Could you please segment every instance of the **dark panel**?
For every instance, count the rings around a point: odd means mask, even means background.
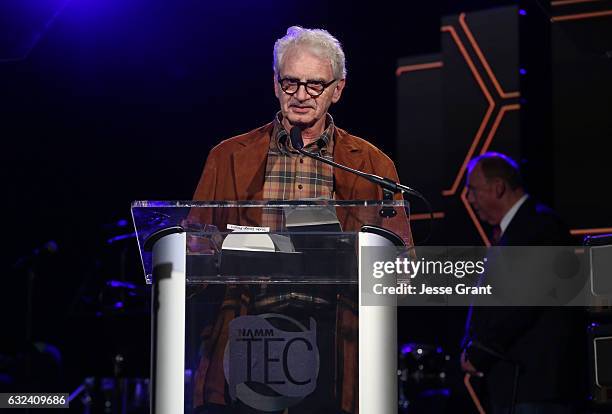
[[[521,146],[521,142],[516,138],[520,136],[520,112],[515,110],[511,111],[506,111],[502,117],[500,118],[499,125],[496,131],[495,138],[492,142],[489,148],[490,151],[502,152],[516,160],[520,161],[523,155]]]
[[[553,93],[553,103],[554,161],[556,178],[555,183],[555,203],[559,211],[575,228],[612,227],[612,196],[609,191],[612,174],[609,164],[609,142],[612,135],[612,61],[610,53],[612,49],[612,15],[595,18],[557,22],[552,25]]]
[[[443,214],[444,218],[435,221],[431,243],[483,243],[482,239],[461,197],[466,161],[486,150],[494,150],[506,153],[518,159],[522,158],[519,124],[518,83],[518,27],[519,19],[518,8],[515,6],[445,17],[441,27],[441,55],[423,55],[401,60],[398,66],[398,163],[402,180],[422,191],[431,201],[435,211]],[[413,221],[417,240],[429,230],[427,221]],[[443,67],[425,67],[421,65],[433,62],[443,63]],[[424,213],[415,202],[412,213]]]
[[[473,39],[485,58],[502,91],[507,93],[519,90],[518,61],[519,34],[517,28],[519,12],[517,7],[507,7],[470,13],[465,17],[465,25],[472,35]]]
[[[401,181],[416,188],[424,189],[426,195],[434,205],[439,205],[439,192],[434,190],[444,185],[444,163],[440,155],[440,149],[443,142],[443,131],[440,119],[442,108],[442,63],[440,55],[434,54],[399,60],[397,82],[397,119],[398,138],[397,145],[398,153],[396,159]],[[432,161],[428,164],[424,163],[425,160]]]

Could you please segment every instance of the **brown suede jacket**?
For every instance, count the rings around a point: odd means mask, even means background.
[[[267,157],[273,124],[271,123],[247,133],[225,140],[211,150],[193,200],[207,201],[262,200]],[[223,370],[223,358],[225,346],[229,335],[229,322],[233,319],[247,314],[251,297],[247,293],[228,287],[220,314],[214,325],[206,328],[202,333],[205,350],[195,375],[194,407],[209,403],[224,405],[227,400]],[[358,413],[358,344],[357,340],[358,320],[356,306],[350,296],[338,295],[336,357],[338,374],[336,396],[341,409],[348,413]],[[333,161],[358,170],[371,173],[399,181],[393,161],[375,146],[339,128],[335,128]],[[363,224],[381,225],[401,236],[408,245],[413,245],[409,223],[403,209],[396,209],[398,215],[383,222],[375,210],[365,218],[362,210],[359,214],[357,209],[343,208],[338,210],[338,218],[344,231],[358,231]],[[335,198],[339,200],[381,200],[384,194],[380,187],[354,174],[334,168],[334,184]],[[214,223],[224,232],[223,225],[228,223],[244,225],[260,226],[261,209],[252,208],[220,209],[197,209],[198,218],[190,214],[190,219],[205,223]],[[396,199],[401,200],[401,195],[396,195]]]
[[[195,193],[193,199],[204,201],[262,200],[267,157],[273,124],[270,123],[252,131],[223,141],[211,150]],[[341,129],[336,127],[334,137],[334,161],[351,168],[399,181],[396,169],[392,160],[372,144]],[[334,182],[335,198],[339,200],[382,200],[383,192],[379,186],[353,174],[336,168],[334,172]],[[402,211],[394,218],[387,221],[384,226],[400,235],[408,245],[412,245],[412,237],[406,216]],[[257,209],[250,209],[246,214],[244,210],[229,214],[236,214],[240,217],[225,217],[214,221],[245,225],[259,225],[260,219],[257,215]],[[364,223],[363,218],[358,218],[346,208],[338,216],[344,231],[358,231],[362,224],[380,225],[379,221]],[[398,194],[395,199],[401,200],[402,196]]]

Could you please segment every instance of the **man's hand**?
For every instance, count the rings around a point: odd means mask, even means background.
[[[463,351],[461,355],[461,367],[463,371],[477,377],[482,377],[485,375],[484,374],[476,369],[472,363],[468,360],[467,355],[465,351]]]

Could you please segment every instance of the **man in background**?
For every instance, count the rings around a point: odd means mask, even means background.
[[[577,412],[579,402],[583,399],[584,377],[581,365],[586,356],[582,334],[586,328],[581,319],[581,310],[544,307],[522,308],[501,307],[485,309],[474,307],[468,320],[464,352],[461,358],[463,370],[474,375],[483,376],[486,382],[492,413],[509,413],[514,403],[514,391],[516,396],[515,413],[565,414]],[[467,182],[468,200],[481,220],[492,226],[491,244],[499,246],[571,246],[573,242],[568,229],[551,209],[536,201],[525,191],[517,163],[506,155],[490,152],[473,159],[469,164]],[[514,390],[514,369],[517,365],[519,370],[517,388]]]

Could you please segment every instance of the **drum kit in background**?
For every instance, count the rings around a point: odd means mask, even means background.
[[[69,395],[70,409],[85,414],[143,414],[149,412],[149,337],[150,332],[149,307],[149,291],[144,284],[138,284],[120,280],[107,280],[102,285],[97,287],[97,293],[84,294],[71,319],[72,323],[79,328],[80,339],[77,345],[79,349],[73,348],[67,357],[73,360],[72,366],[80,364],[78,372],[87,376]]]
[[[78,384],[69,394],[71,411],[87,414],[143,414],[149,412],[150,318],[150,288],[145,283],[139,260],[138,248],[134,233],[130,232],[129,223],[126,219],[105,225],[105,241],[98,251],[94,266],[83,279],[69,313],[69,323],[74,334],[66,353],[67,364],[70,370],[71,385]],[[77,384],[80,377],[82,382]]]

